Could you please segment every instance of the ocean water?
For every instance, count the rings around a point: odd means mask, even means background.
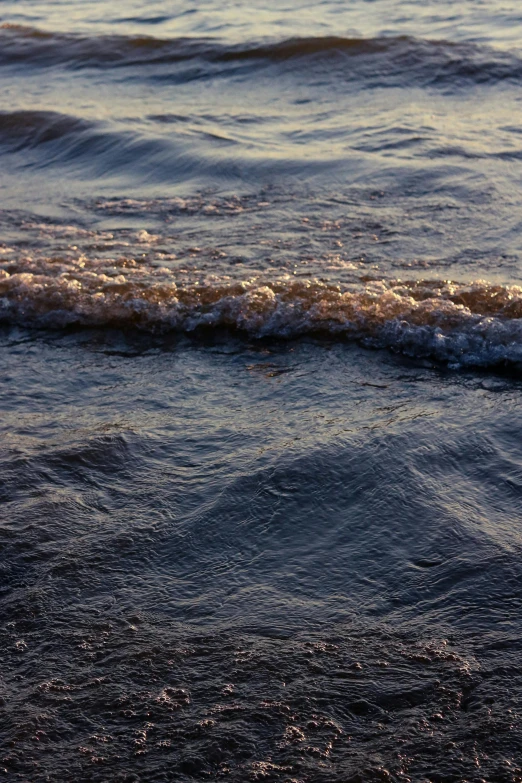
[[[23,783],[249,781],[292,783],[522,783],[522,274],[522,12],[514,2],[365,0],[218,2],[3,0],[0,5],[0,397],[0,778]]]

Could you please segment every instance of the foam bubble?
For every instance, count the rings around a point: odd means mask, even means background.
[[[174,270],[122,258],[107,260],[80,255],[74,258],[30,257],[4,263],[0,271],[0,313],[3,321],[20,325],[53,328],[69,326],[136,328],[153,332],[178,331],[191,332],[201,327],[237,329],[257,338],[270,336],[286,338],[319,333],[361,341],[364,345],[389,348],[416,357],[427,357],[458,366],[472,365],[483,366],[522,362],[522,287],[493,285],[483,280],[467,285],[441,281],[399,281],[375,280],[343,287],[313,279],[303,280],[287,275],[272,280],[255,277],[245,280],[234,280],[226,275],[182,276]]]

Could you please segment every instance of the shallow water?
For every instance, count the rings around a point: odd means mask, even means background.
[[[343,781],[507,781],[522,781],[520,642],[522,457],[519,432],[522,347],[522,285],[520,272],[521,138],[518,123],[522,61],[520,14],[514,4],[369,2],[188,4],[122,2],[115,7],[97,1],[1,3],[0,64],[4,100],[0,111],[0,353],[2,358],[0,470],[1,774],[12,781]]]

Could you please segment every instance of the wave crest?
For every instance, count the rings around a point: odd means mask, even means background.
[[[150,36],[131,36],[113,35],[91,36],[49,32],[19,25],[3,24],[0,28],[0,65],[17,65],[38,67],[93,68],[110,68],[182,63],[196,59],[209,64],[248,63],[250,68],[256,60],[261,64],[308,60],[310,67],[314,61],[322,68],[327,62],[335,66],[336,74],[346,63],[350,80],[372,80],[380,85],[395,84],[398,80],[431,85],[481,83],[493,83],[505,80],[519,82],[522,77],[522,60],[517,54],[498,51],[484,45],[425,40],[404,36],[367,38],[323,37],[297,38],[263,43],[229,44],[216,38],[189,38],[163,39]],[[202,79],[206,72],[204,68],[197,75]],[[215,76],[215,69],[208,72]]]
[[[27,260],[8,264],[0,272],[0,318],[5,322],[27,326],[62,328],[67,326],[135,328],[152,332],[178,331],[191,332],[200,328],[228,328],[244,332],[251,336],[288,338],[313,334],[359,341],[368,346],[385,347],[416,357],[428,357],[454,365],[487,366],[522,362],[522,287],[493,285],[483,280],[466,286],[440,281],[391,282],[382,280],[352,286],[348,289],[314,280],[296,280],[289,276],[275,280],[232,281],[228,279],[183,280],[168,268],[152,268],[128,259],[121,259],[111,265],[83,257],[73,262],[60,259]]]

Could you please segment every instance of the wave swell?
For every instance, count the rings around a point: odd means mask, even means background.
[[[213,161],[206,159],[202,153],[194,155],[180,137],[161,138],[156,134],[146,135],[135,129],[104,121],[90,121],[80,117],[49,111],[22,110],[11,112],[0,112],[0,154],[18,156],[17,164],[24,169],[31,167],[41,169],[59,166],[73,167],[76,177],[83,167],[86,176],[105,177],[121,172],[135,176],[141,174],[149,180],[162,181],[194,176],[201,172],[213,172]],[[214,168],[219,171],[219,161]]]
[[[329,64],[337,72],[343,65],[349,79],[372,79],[383,85],[396,82],[398,75],[403,80],[435,85],[450,83],[493,83],[506,80],[518,83],[522,78],[522,59],[514,53],[500,52],[489,47],[472,44],[422,40],[408,36],[367,38],[321,37],[295,38],[277,42],[240,44],[227,44],[215,38],[191,38],[163,39],[145,36],[85,36],[41,31],[33,28],[9,24],[0,25],[0,65],[19,65],[36,67],[95,68],[99,69],[181,63],[198,59],[202,62],[222,64],[258,63],[262,65],[306,60],[309,68],[314,62],[323,68]],[[203,68],[197,78],[205,77]]]
[[[68,137],[79,137],[92,131],[95,125],[83,119],[50,111],[21,110],[10,112],[0,112],[0,145],[12,152],[17,152],[27,148],[32,148],[44,144],[62,140]]]
[[[228,279],[181,280],[171,269],[153,267],[123,258],[107,267],[107,262],[80,257],[74,261],[59,259],[28,259],[6,264],[0,272],[0,319],[6,323],[57,329],[72,326],[136,329],[158,332],[177,331],[190,332],[202,328],[230,328],[257,338],[270,337],[288,338],[312,334],[359,341],[368,346],[389,348],[414,357],[426,357],[458,366],[490,366],[522,363],[522,287],[493,285],[483,280],[467,286],[441,281],[396,282],[372,281],[346,288],[313,280],[297,280],[289,276],[274,280],[232,281]]]

